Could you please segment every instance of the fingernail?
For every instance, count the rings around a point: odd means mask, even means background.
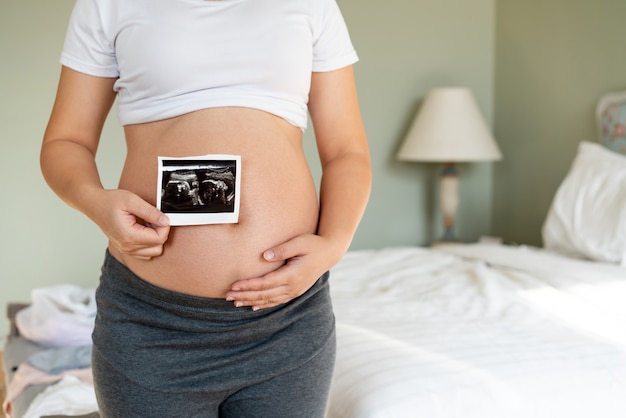
[[[234,297],[230,296],[229,295],[226,299],[226,301],[227,301],[231,302],[235,300]]]
[[[264,258],[267,260],[273,260],[275,258],[275,254],[274,254],[273,250],[267,250],[264,254]]]
[[[235,302],[235,306],[237,307],[241,307],[243,306],[243,302]]]
[[[163,226],[167,226],[169,223],[169,218],[167,216],[163,215],[158,220],[159,225]]]

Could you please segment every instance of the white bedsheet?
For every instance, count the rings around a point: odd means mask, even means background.
[[[571,260],[531,248],[485,245],[446,245],[434,249],[404,248],[349,252],[331,273],[331,289],[338,326],[338,354],[328,413],[328,418],[381,418],[385,417],[466,418],[553,418],[626,417],[626,269],[613,265]]]

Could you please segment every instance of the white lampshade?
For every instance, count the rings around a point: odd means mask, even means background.
[[[430,91],[426,97],[397,155],[398,160],[413,161],[452,162],[490,161],[502,159],[502,155],[479,109],[471,91],[466,88],[438,88]]]

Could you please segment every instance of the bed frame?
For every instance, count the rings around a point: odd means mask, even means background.
[[[17,312],[30,305],[26,303],[10,303],[7,305],[6,314],[10,322],[9,336],[13,337],[20,336],[19,331],[17,327],[15,319]]]

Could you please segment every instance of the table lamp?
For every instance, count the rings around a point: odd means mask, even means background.
[[[460,87],[434,88],[427,95],[410,128],[397,156],[398,160],[420,162],[439,162],[444,164],[440,180],[440,201],[444,225],[443,241],[456,241],[454,230],[455,217],[459,204],[457,162],[495,161],[503,157],[480,111],[472,93],[469,89]]]

